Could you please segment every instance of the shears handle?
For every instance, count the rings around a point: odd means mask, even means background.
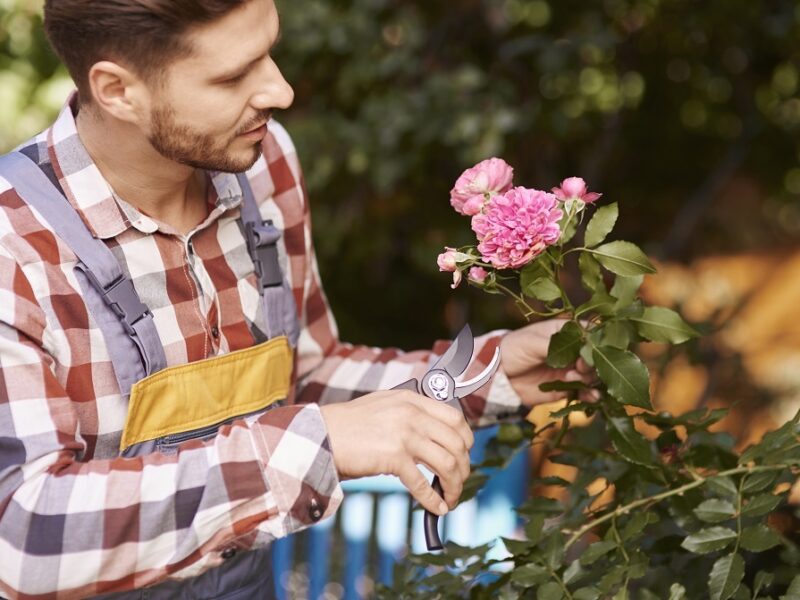
[[[428,551],[436,551],[444,549],[440,538],[438,530],[439,516],[425,509],[423,525],[425,538]],[[392,389],[406,389],[419,393],[419,382],[415,379],[411,379],[396,386]],[[437,474],[432,481],[433,490],[444,500],[444,492]]]
[[[427,510],[424,515],[424,532],[427,549],[431,552],[438,551],[443,549],[443,545],[440,538],[438,528],[439,516]],[[443,489],[437,474],[432,481],[433,490],[441,497],[444,498]]]

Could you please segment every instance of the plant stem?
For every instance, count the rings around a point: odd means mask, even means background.
[[[553,579],[556,581],[561,588],[564,595],[563,597],[568,599],[573,600],[573,597],[569,591],[561,577],[548,565],[544,563],[544,565]]]
[[[560,313],[561,311],[555,313],[551,311],[548,313],[536,311],[525,301],[524,296],[520,294],[518,295],[509,288],[498,282],[494,284],[499,290],[511,297],[520,305],[525,307],[528,312],[524,315],[527,319],[532,314],[541,317],[550,317]]]
[[[636,508],[653,503],[657,503],[669,497],[682,494],[703,484],[712,477],[730,476],[734,475],[790,469],[795,465],[789,464],[779,464],[775,465],[751,466],[741,466],[704,477],[698,475],[700,478],[676,488],[651,496],[634,501],[619,507],[613,511],[588,523],[575,532],[565,544],[566,550],[580,539],[585,534],[604,522],[611,520]]]

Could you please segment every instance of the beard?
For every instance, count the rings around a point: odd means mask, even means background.
[[[223,140],[188,125],[179,123],[172,108],[161,106],[154,108],[152,115],[152,131],[147,138],[156,151],[166,158],[197,169],[234,173],[246,172],[257,161],[261,154],[261,142],[254,143],[249,152],[235,152],[231,147],[237,136],[252,129],[259,124],[269,120],[270,115],[265,112],[246,124],[230,138]]]

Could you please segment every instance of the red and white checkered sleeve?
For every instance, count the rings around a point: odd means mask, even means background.
[[[37,297],[54,297],[45,280],[28,277],[47,262],[31,254],[24,268],[16,256],[0,245],[0,597],[35,599],[81,598],[155,584],[170,577],[179,578],[197,574],[222,562],[222,554],[231,547],[247,548],[302,528],[337,508],[341,495],[323,423],[317,406],[292,406],[273,410],[251,425],[241,419],[222,429],[214,440],[189,442],[174,456],[155,454],[129,459],[83,460],[88,446],[80,431],[81,404],[89,399],[69,397],[58,375],[62,371],[49,346],[58,341],[58,324],[48,323]]]

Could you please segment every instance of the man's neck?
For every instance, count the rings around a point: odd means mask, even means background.
[[[203,173],[165,158],[155,151],[139,129],[132,125],[111,119],[104,119],[88,110],[81,110],[76,117],[77,131],[82,142],[93,161],[118,197],[132,205],[145,214],[174,228],[184,235],[199,224],[206,215],[205,180]]]

